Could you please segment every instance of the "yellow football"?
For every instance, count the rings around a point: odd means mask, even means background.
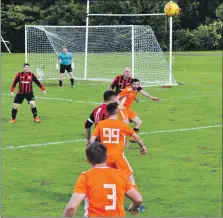
[[[164,8],[164,11],[166,15],[167,16],[171,17],[179,14],[180,13],[180,9],[178,5],[179,4],[175,4],[177,3],[170,1],[172,2],[167,3]]]

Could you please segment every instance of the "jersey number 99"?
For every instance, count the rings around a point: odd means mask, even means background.
[[[119,144],[120,129],[110,128],[103,128],[103,143],[118,144]]]

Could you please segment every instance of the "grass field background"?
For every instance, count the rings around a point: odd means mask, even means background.
[[[220,52],[211,52],[201,56],[175,56],[173,67],[174,75],[177,80],[186,84],[168,89],[157,87],[145,88],[151,94],[161,98],[161,102],[152,102],[140,96],[140,102],[132,107],[143,121],[141,129],[141,136],[148,148],[149,154],[145,156],[140,156],[138,146],[133,144],[125,151],[128,159],[134,171],[134,175],[144,199],[144,205],[147,210],[139,216],[218,216],[222,216],[222,80],[222,59]],[[95,106],[92,102],[102,102],[102,95],[109,85],[105,83],[82,82],[76,81],[75,88],[71,90],[69,82],[65,79],[63,89],[58,89],[57,81],[46,83],[47,96],[44,97],[38,87],[34,85],[38,114],[41,120],[40,124],[34,123],[29,106],[25,100],[19,109],[16,123],[9,124],[13,99],[9,96],[11,83],[16,72],[20,71],[24,60],[24,54],[3,54],[2,59],[2,185],[2,216],[61,216],[64,208],[70,197],[77,178],[81,172],[89,168],[85,158],[84,123]],[[82,205],[78,211],[78,215],[84,214]],[[117,68],[117,74],[121,73],[123,69]],[[25,145],[36,145],[38,146],[21,147]],[[129,200],[124,205],[128,206]]]

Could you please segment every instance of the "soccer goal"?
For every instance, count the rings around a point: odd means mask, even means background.
[[[141,80],[144,85],[172,85],[176,83],[171,70],[162,51],[154,33],[150,26],[136,25],[117,25],[115,26],[29,26],[25,26],[25,54],[26,62],[29,62],[32,70],[43,75],[41,79],[58,79],[59,74],[56,70],[55,64],[58,53],[61,52],[63,46],[67,46],[68,51],[72,52],[75,66],[74,75],[76,79],[98,81],[110,81],[116,76],[121,73],[126,66],[132,67],[132,76]]]

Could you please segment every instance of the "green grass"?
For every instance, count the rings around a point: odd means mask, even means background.
[[[222,140],[221,136],[222,128],[218,127],[185,131],[163,132],[154,133],[154,131],[184,129],[198,127],[212,126],[222,124],[222,77],[222,65],[220,56],[176,56],[173,65],[174,75],[177,80],[186,84],[182,86],[178,86],[168,89],[157,87],[146,88],[150,93],[163,99],[159,102],[143,101],[147,99],[140,96],[141,103],[132,106],[143,121],[140,132],[152,133],[140,135],[149,149],[148,156],[140,157],[137,145],[133,145],[125,151],[128,159],[134,171],[134,175],[144,199],[144,205],[148,210],[139,216],[207,216],[211,217],[222,216]],[[78,175],[89,167],[85,160],[85,142],[75,142],[33,147],[2,150],[2,216],[61,216],[64,208],[70,197]],[[40,124],[33,123],[29,105],[24,101],[19,110],[16,124],[9,124],[13,99],[7,95],[2,95],[2,148],[9,146],[18,146],[30,144],[37,144],[84,139],[84,123],[92,110],[96,105],[89,103],[80,103],[76,101],[95,102],[101,102],[103,93],[109,85],[105,83],[76,82],[76,87],[71,89],[68,81],[64,81],[64,86],[61,90],[57,88],[57,81],[46,83],[47,94],[46,98],[37,98],[36,102],[39,116],[41,120]],[[24,54],[3,54],[2,59],[2,94],[9,94],[12,80],[16,72],[20,71],[24,60]],[[35,96],[43,97],[41,91],[35,86]],[[53,100],[49,97],[72,99],[72,101]],[[84,214],[82,205],[78,211],[78,215]],[[117,74],[123,70],[117,67]],[[124,206],[129,206],[127,201]]]

